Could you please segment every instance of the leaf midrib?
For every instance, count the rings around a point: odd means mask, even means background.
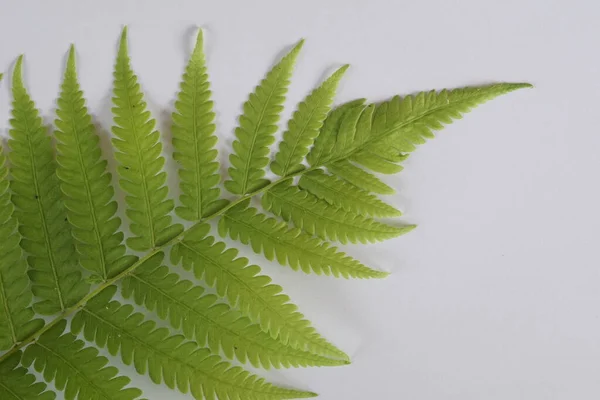
[[[94,201],[89,182],[87,171],[82,155],[82,151],[80,139],[76,127],[76,123],[75,116],[77,111],[74,106],[74,102],[69,102],[71,110],[71,116],[72,134],[75,139],[77,147],[79,151],[77,152],[80,166],[84,179],[84,184],[90,207],[90,215],[94,223],[93,228],[94,234],[96,238],[96,242],[100,255],[100,263],[103,280],[106,280],[108,274],[104,248],[98,226],[99,222],[96,213]]]
[[[135,144],[140,170],[142,177],[141,181],[143,193],[143,198],[146,205],[146,213],[145,211],[151,238],[151,247],[155,247],[156,243],[156,239],[154,227],[154,223],[151,212],[152,208],[150,202],[148,194],[145,170],[145,167],[138,138],[138,132],[134,115],[133,114],[133,110],[130,93],[129,80],[127,77],[127,72],[130,71],[129,60],[121,60],[125,64],[122,66],[123,70],[123,80],[125,88],[125,96],[129,113],[129,119],[131,123],[131,129]]]
[[[36,198],[36,202],[41,218],[44,240],[46,244],[47,254],[53,277],[61,311],[65,311],[65,306],[61,288],[59,282],[57,268],[54,256],[53,247],[49,239],[49,233],[44,209],[42,205],[42,198],[39,187],[37,175],[37,167],[33,153],[33,144],[31,140],[31,134],[27,118],[23,118],[23,123],[28,143],[28,151],[32,168],[33,181]],[[27,95],[26,100],[31,101]]]

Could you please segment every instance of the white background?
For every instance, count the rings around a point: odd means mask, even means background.
[[[278,383],[318,392],[323,400],[405,399],[410,400],[599,399],[600,395],[600,266],[597,252],[600,226],[600,130],[597,117],[600,106],[600,13],[596,0],[352,1],[348,0],[246,1],[8,1],[0,3],[0,71],[8,72],[18,54],[26,53],[26,82],[46,119],[51,120],[65,54],[71,41],[77,46],[82,85],[97,121],[109,129],[111,73],[118,35],[123,24],[129,24],[132,59],[152,110],[165,127],[178,83],[198,25],[206,29],[206,48],[218,118],[220,148],[228,152],[241,103],[278,56],[302,37],[307,39],[291,86],[286,114],[325,74],[345,62],[352,65],[342,85],[337,102],[364,96],[372,100],[429,89],[504,81],[531,81],[536,89],[518,91],[484,105],[445,130],[410,157],[403,173],[385,179],[400,191],[388,200],[406,212],[403,221],[420,225],[409,235],[380,244],[347,248],[350,253],[373,266],[393,273],[384,281],[348,281],[302,275],[254,256],[288,293],[324,335],[351,355],[353,364],[347,367],[278,371],[268,376]],[[144,376],[133,381],[153,400],[189,398],[151,384]],[[9,92],[6,80],[0,86],[0,133],[7,136]]]

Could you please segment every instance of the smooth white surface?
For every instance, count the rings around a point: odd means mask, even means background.
[[[0,71],[8,72],[18,53],[26,53],[26,81],[45,117],[51,121],[65,53],[70,42],[77,44],[81,81],[93,113],[108,130],[110,123],[111,70],[120,26],[129,24],[132,59],[154,113],[165,127],[196,26],[206,29],[207,54],[218,117],[220,148],[228,152],[239,107],[278,55],[302,37],[307,39],[291,87],[286,114],[329,71],[343,63],[353,64],[338,95],[338,103],[362,96],[374,100],[427,89],[502,81],[530,81],[537,88],[517,92],[484,105],[447,129],[411,156],[403,173],[385,179],[400,191],[390,201],[405,211],[404,221],[420,225],[418,229],[404,237],[376,245],[350,247],[348,251],[371,265],[394,273],[384,281],[344,281],[299,274],[254,256],[299,305],[320,331],[352,356],[353,364],[347,367],[280,371],[268,375],[277,382],[318,392],[322,400],[407,399],[413,400],[600,399],[600,272],[597,252],[600,222],[600,134],[597,117],[600,106],[600,7],[591,0],[417,1],[298,0],[294,2],[272,1],[16,1],[0,0]],[[143,376],[133,381],[153,400],[190,398],[153,385]],[[0,86],[0,132],[6,138],[9,98],[7,81]]]

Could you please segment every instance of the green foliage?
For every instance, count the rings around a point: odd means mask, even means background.
[[[213,237],[208,235],[211,226],[205,224],[196,226],[188,231],[181,242],[174,246],[171,252],[171,263],[176,264],[180,263],[186,270],[192,270],[198,279],[203,279],[208,285],[216,287],[218,295],[228,298],[232,306],[237,306],[253,320],[260,323],[264,330],[269,332],[274,338],[279,337],[282,341],[302,350],[307,349],[317,354],[348,359],[346,354],[322,338],[291,302],[287,295],[283,294],[280,286],[271,283],[271,278],[260,274],[261,268],[255,265],[249,265],[246,258],[236,258],[238,251],[227,247],[224,243],[215,241]]]
[[[21,356],[21,352],[17,352],[8,358],[0,364],[0,398],[4,400],[55,400],[56,394],[50,391],[45,391],[46,385],[40,382],[36,382],[35,376],[29,373],[26,368],[19,366]]]
[[[348,211],[363,215],[377,217],[392,217],[401,215],[400,211],[382,201],[378,197],[359,187],[351,183],[337,177],[324,173],[323,170],[315,170],[302,175],[299,181],[299,186],[321,199],[325,200],[329,204]]]
[[[31,292],[29,279],[27,275],[27,266],[19,244],[21,237],[17,230],[17,221],[13,214],[14,207],[10,200],[8,173],[2,148],[0,146],[0,252],[1,256],[0,261],[0,350],[8,349],[42,327],[43,321],[39,319],[34,319],[34,313],[30,305],[33,297]]]
[[[126,200],[128,206],[127,215],[130,220],[130,230],[135,236],[127,240],[128,246],[134,250],[145,251],[165,243],[182,231],[183,227],[179,224],[172,225],[172,218],[169,214],[174,207],[174,201],[168,198],[168,189],[166,185],[167,175],[162,169],[166,160],[161,156],[162,148],[159,132],[155,130],[156,122],[146,109],[146,105],[136,76],[131,68],[127,45],[127,28],[122,32],[114,74],[114,85],[113,110],[115,126],[111,129],[115,136],[113,144],[117,151],[115,156],[120,165],[118,169],[122,189],[128,193]]]
[[[164,383],[170,388],[176,388],[183,393],[191,392],[196,399],[213,398],[217,395],[223,399],[232,398],[255,397],[262,394],[271,399],[280,399],[312,397],[310,393],[284,389],[269,384],[239,367],[233,367],[206,348],[201,348],[194,342],[185,340],[184,335],[171,335],[167,328],[156,328],[155,322],[146,320],[142,314],[133,312],[133,307],[129,305],[122,305],[116,301],[108,302],[116,290],[114,286],[106,289],[85,306],[75,317],[72,323],[72,332],[77,333],[83,330],[85,338],[101,347],[106,347],[113,356],[120,353],[122,361],[128,365],[134,365],[139,374],[148,374],[154,383]]]
[[[173,121],[172,131],[173,135],[174,159],[178,161],[181,167],[179,171],[181,194],[179,198],[183,205],[175,210],[181,218],[192,221],[198,220],[203,216],[215,211],[225,200],[219,200],[220,189],[216,186],[220,181],[217,152],[214,148],[217,142],[214,120],[213,103],[210,99],[210,91],[205,58],[203,51],[203,38],[201,29],[198,34],[196,45],[187,66],[175,106],[176,110],[172,115]]]
[[[125,298],[133,298],[136,304],[143,305],[149,310],[155,311],[160,318],[168,320],[173,328],[182,330],[185,337],[190,340],[195,340],[200,346],[208,346],[215,354],[221,350],[230,359],[235,357],[242,362],[249,361],[253,366],[267,368],[273,367],[342,365],[346,362],[320,356],[284,345],[281,341],[273,338],[242,313],[233,309],[227,303],[219,303],[217,295],[207,294],[203,288],[187,280],[182,280],[177,274],[169,272],[169,268],[162,264],[164,255],[158,254],[143,264],[124,280],[122,293]]]
[[[285,220],[293,223],[297,228],[305,230],[309,234],[317,236],[324,240],[338,241],[342,243],[350,242],[355,243],[360,242],[365,243],[386,240],[406,233],[413,229],[415,225],[399,226],[393,226],[378,222],[368,217],[350,212],[334,206],[307,191],[295,186],[282,184],[268,191],[263,197],[262,205],[266,209]]]
[[[100,282],[113,277],[137,260],[134,256],[125,256],[126,249],[122,243],[124,235],[119,230],[122,221],[115,216],[118,206],[114,198],[114,190],[111,184],[111,174],[107,172],[107,162],[101,158],[99,142],[91,117],[88,113],[77,78],[74,46],[70,50],[58,104],[55,136],[57,140],[57,161],[59,166],[57,172],[61,185],[68,216],[73,232],[80,264],[95,275],[91,278]]]
[[[118,371],[115,367],[107,366],[108,359],[99,355],[96,348],[85,346],[84,342],[78,339],[71,333],[65,333],[66,321],[63,320],[40,336],[35,343],[26,348],[21,362],[26,366],[33,365],[36,371],[42,374],[46,381],[52,381],[57,389],[63,391],[66,400],[80,399],[132,400],[140,397],[141,393],[140,389],[126,387],[130,381],[127,377],[117,376]]]
[[[319,133],[325,119],[330,110],[338,83],[348,67],[347,65],[338,70],[319,87],[312,92],[306,99],[299,104],[298,109],[288,123],[288,129],[283,135],[283,141],[280,142],[279,149],[271,166],[272,171],[277,175],[284,176],[297,172],[303,169],[302,162],[308,153],[310,147]]]
[[[222,237],[228,234],[231,238],[240,240],[243,244],[251,244],[253,250],[257,253],[262,252],[270,262],[275,258],[282,265],[288,265],[295,270],[302,269],[305,273],[313,272],[319,274],[358,278],[380,278],[388,275],[383,272],[374,270],[365,266],[357,260],[350,257],[339,251],[328,243],[320,240],[296,228],[289,228],[285,222],[270,218],[251,207],[246,208],[247,204],[243,203],[229,211],[219,220],[219,227]]]
[[[135,400],[142,395],[97,349],[103,348],[155,382],[206,400],[271,400],[312,397],[314,393],[275,386],[224,359],[263,368],[348,365],[348,356],[319,334],[279,285],[231,247],[214,239],[210,222],[216,222],[219,234],[250,246],[253,251],[297,271],[348,278],[383,278],[388,274],[374,270],[339,250],[332,242],[366,243],[394,238],[415,228],[374,219],[399,216],[401,212],[378,197],[394,191],[376,175],[399,173],[404,159],[437,130],[484,102],[529,84],[497,84],[474,88],[425,92],[376,104],[360,99],[331,108],[336,89],[348,66],[338,69],[299,104],[267,169],[288,85],[302,40],[270,70],[245,103],[230,156],[229,179],[222,184],[234,197],[221,196],[215,120],[201,31],[183,75],[172,118],[173,157],[178,163],[180,193],[177,207],[168,192],[163,146],[130,63],[126,28],[122,34],[115,65],[112,139],[120,189],[114,187],[99,145],[100,140],[77,79],[74,47],[70,50],[57,104],[55,127],[56,150],[22,78],[22,56],[17,60],[12,79],[13,104],[7,164],[0,149],[0,353],[0,398],[11,400],[53,400],[56,396],[27,369],[33,368],[69,400]],[[128,232],[123,232],[116,199],[118,190],[124,191]],[[194,280],[183,279],[174,271],[177,265],[194,273]],[[123,298],[136,306],[111,299],[119,288]],[[173,220],[173,214],[189,222],[187,229]],[[273,182],[266,178],[268,172],[278,177]],[[71,316],[70,332],[64,332]]]
[[[12,91],[13,103],[9,145],[12,151],[10,152],[12,201],[15,207],[20,231],[23,237],[20,244],[27,254],[34,294],[37,298],[34,308],[36,312],[45,315],[50,315],[63,311],[73,305],[87,293],[88,287],[81,279],[81,273],[78,267],[70,227],[68,223],[56,173],[56,166],[50,137],[22,81],[22,68],[23,56],[18,58],[14,71]]]
[[[302,40],[268,73],[266,77],[249,97],[243,107],[244,113],[239,119],[239,126],[235,131],[237,139],[233,144],[234,153],[229,156],[232,167],[228,169],[231,180],[225,182],[225,186],[231,193],[243,195],[256,190],[267,185],[269,181],[264,178],[265,173],[264,168],[269,164],[269,146],[273,144],[277,126],[280,116],[296,58],[303,45]]]

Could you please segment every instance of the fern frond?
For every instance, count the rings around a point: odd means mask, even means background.
[[[131,68],[127,45],[127,28],[124,28],[121,36],[114,76],[113,112],[115,125],[112,130],[116,137],[112,142],[117,151],[115,156],[119,164],[120,185],[128,194],[126,201],[128,206],[127,215],[130,220],[130,230],[136,236],[127,239],[127,244],[133,249],[139,251],[148,250],[167,242],[183,230],[181,224],[172,224],[170,213],[174,207],[174,201],[168,198],[168,188],[166,184],[166,173],[162,171],[165,161],[161,154],[162,148],[159,132],[155,130],[156,121],[151,118],[150,112],[146,110],[146,106],[137,77]]]
[[[162,252],[145,262],[123,281],[122,295],[126,298],[133,298],[137,304],[145,306],[148,310],[155,311],[161,319],[168,320],[175,329],[181,329],[187,339],[194,340],[201,346],[207,346],[217,355],[221,349],[229,359],[235,357],[244,364],[247,360],[255,367],[261,366],[267,369],[271,367],[326,366],[342,365],[348,362],[324,357],[286,346],[278,340],[273,338],[241,313],[232,309],[227,303],[217,303],[218,297],[206,294],[204,289],[186,280],[181,280],[177,274],[169,272],[168,267],[162,265]]]
[[[157,328],[153,321],[146,320],[142,314],[133,312],[133,307],[110,300],[117,288],[113,286],[97,296],[73,318],[72,329],[74,333],[83,332],[86,339],[106,348],[113,355],[120,353],[122,361],[127,365],[134,365],[138,373],[149,375],[153,382],[158,384],[163,382],[171,389],[177,389],[183,393],[191,392],[196,399],[238,399],[245,398],[268,399],[283,399],[315,397],[312,393],[286,389],[274,386],[238,367],[233,367],[205,348],[200,348],[196,343],[188,341],[181,335],[171,335],[167,328]]]
[[[42,327],[44,323],[41,319],[34,319],[34,313],[30,305],[33,297],[27,272],[27,265],[19,245],[21,237],[17,230],[17,219],[13,216],[14,208],[10,200],[9,183],[7,177],[8,173],[2,148],[0,146],[0,252],[1,256],[0,261],[0,351],[8,349]]]
[[[3,400],[53,400],[57,397],[54,392],[46,390],[46,384],[41,382],[37,382],[35,376],[29,373],[26,368],[20,367],[19,365],[22,354],[21,352],[17,352],[0,364],[0,398]]]
[[[235,132],[237,138],[233,143],[234,153],[230,155],[230,162],[232,166],[229,170],[230,179],[223,184],[233,194],[243,195],[266,186],[269,182],[264,176],[264,169],[269,163],[269,147],[274,141],[274,136],[283,106],[293,67],[297,56],[303,45],[303,40],[276,64],[249,97],[243,107],[243,114],[239,119],[239,125]]]
[[[327,243],[307,234],[296,228],[289,228],[287,223],[270,218],[251,207],[246,208],[248,204],[241,204],[227,211],[221,218],[219,222],[219,231],[222,236],[228,235],[233,239],[239,240],[245,244],[250,244],[256,253],[263,253],[266,258],[271,261],[276,258],[281,265],[288,265],[295,270],[301,269],[306,273],[313,272],[317,274],[332,275],[336,277],[355,278],[383,278],[389,274],[371,269]]]
[[[173,122],[172,131],[173,136],[174,158],[180,165],[179,173],[181,194],[180,199],[182,206],[176,208],[176,212],[181,218],[192,221],[197,221],[204,215],[215,211],[223,201],[218,202],[220,190],[217,186],[220,180],[216,148],[217,138],[214,133],[216,128],[214,122],[215,116],[209,83],[203,47],[203,37],[201,29],[198,33],[196,44],[185,71],[175,106],[176,110],[172,115]]]
[[[364,243],[380,241],[399,236],[408,232],[415,228],[415,225],[399,226],[392,226],[377,222],[371,219],[336,207],[310,193],[295,186],[281,184],[265,192],[262,199],[263,208],[282,218],[286,221],[291,222],[298,228],[326,240],[332,240],[344,243],[350,242],[355,243],[359,242]]]
[[[330,204],[351,212],[362,215],[378,217],[392,217],[401,215],[401,212],[381,200],[376,196],[350,183],[340,179],[335,176],[326,174],[321,170],[314,170],[302,175],[298,184],[301,188],[306,190],[314,195]]]
[[[78,339],[71,333],[64,333],[67,321],[63,320],[39,337],[37,341],[26,349],[22,358],[22,363],[28,367],[32,365],[44,378],[48,382],[53,381],[56,388],[64,392],[65,400],[86,400],[90,399],[115,400],[131,400],[139,398],[141,391],[135,388],[125,387],[131,382],[128,378],[117,375],[118,371],[115,367],[107,366],[108,360],[104,357],[98,355],[98,349],[91,347],[85,347],[84,342]]]
[[[318,152],[319,157],[309,155],[308,159],[312,166],[324,165],[350,157],[362,150],[367,149],[379,141],[391,138],[397,143],[396,147],[403,152],[412,152],[417,144],[424,143],[425,139],[433,136],[432,130],[439,130],[475,107],[496,97],[532,85],[521,83],[503,83],[484,86],[449,90],[422,92],[414,96],[395,97],[378,105],[369,105],[361,109],[357,107],[351,108],[343,115],[337,131],[323,132],[313,151]],[[335,143],[326,148],[330,151],[324,152],[320,143],[330,144],[331,140]],[[360,158],[361,162],[374,163],[372,159]],[[391,171],[389,165],[382,170]]]
[[[238,250],[226,248],[224,243],[215,241],[213,237],[208,235],[210,228],[206,223],[196,226],[187,232],[183,240],[175,245],[171,251],[171,261],[175,264],[180,264],[187,270],[192,270],[198,279],[203,279],[207,284],[216,288],[219,295],[228,297],[231,306],[237,306],[256,322],[260,322],[263,330],[268,331],[274,338],[279,337],[282,342],[303,350],[307,349],[316,354],[348,360],[348,356],[321,337],[304,317],[290,301],[289,297],[283,293],[280,286],[272,284],[268,276],[260,275],[260,267],[248,264],[248,260],[244,258],[236,258]]]
[[[396,191],[391,187],[383,182],[376,176],[355,165],[347,160],[342,160],[328,164],[327,167],[328,171],[334,175],[363,190],[379,194],[392,194]]]
[[[114,190],[111,184],[111,174],[107,172],[107,162],[102,158],[99,140],[87,108],[78,82],[75,57],[75,49],[71,45],[58,104],[55,135],[57,139],[57,159],[58,165],[57,174],[60,180],[68,217],[76,243],[75,243],[81,265],[93,273],[95,281],[103,281],[113,277],[135,262],[136,257],[125,255],[126,250],[123,244],[123,233],[118,231],[121,225],[120,218],[116,217],[117,202],[113,200]]]
[[[271,165],[271,169],[276,175],[285,176],[299,171],[303,169],[302,160],[304,159],[323,125],[323,123],[330,110],[337,87],[348,66],[348,64],[339,69],[326,80],[322,85],[317,88],[298,105],[298,109],[288,123],[288,129],[283,135],[283,139],[280,143],[279,148],[279,152],[275,155],[275,159]]]
[[[21,55],[16,64],[13,77],[13,105],[9,144],[11,148],[10,157],[12,181],[11,186],[13,192],[12,201],[16,208],[16,215],[19,222],[19,230],[23,236],[22,247],[29,254],[28,261],[34,295],[41,299],[34,306],[35,311],[41,314],[48,315],[60,312],[71,306],[87,294],[88,285],[83,282],[77,265],[74,245],[61,196],[51,141],[35,106],[23,84],[22,77],[22,65],[23,59]]]

